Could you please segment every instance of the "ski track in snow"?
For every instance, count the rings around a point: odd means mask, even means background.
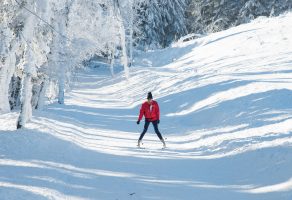
[[[180,200],[184,199],[212,200],[217,199],[288,200],[292,199],[292,29],[291,25],[292,13],[275,18],[260,18],[250,23],[184,43],[176,43],[166,49],[139,54],[136,59],[135,67],[131,68],[130,79],[126,81],[122,72],[111,78],[109,70],[102,69],[81,71],[76,78],[76,82],[72,90],[66,94],[65,105],[50,104],[42,111],[36,111],[33,118],[24,130],[15,130],[17,112],[0,115],[0,199],[99,199],[103,200],[150,199]],[[140,106],[148,91],[152,91],[155,98],[159,103],[162,112],[160,130],[166,139],[167,149],[163,149],[151,126],[144,138],[142,150],[136,147],[138,137],[143,127],[143,123],[137,126],[136,121]]]

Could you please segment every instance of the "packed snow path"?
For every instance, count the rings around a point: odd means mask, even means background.
[[[24,130],[15,131],[16,113],[11,113],[0,116],[1,129],[0,140],[0,199],[78,199],[109,200],[144,199],[181,200],[189,199],[206,200],[246,199],[253,200],[290,200],[292,196],[292,123],[292,39],[291,14],[273,19],[263,19],[206,37],[185,43],[178,43],[171,48],[139,55],[136,61],[137,67],[131,68],[131,78],[127,81],[121,72],[112,79],[106,69],[85,70],[76,75],[74,88],[66,94],[65,105],[52,104],[46,107],[44,111],[34,113],[34,117]],[[168,148],[161,151],[161,145],[151,126],[145,136],[143,149],[136,149],[137,140],[144,124],[135,125],[140,105],[145,98],[148,91],[152,91],[161,108],[161,120],[160,129],[166,140]]]

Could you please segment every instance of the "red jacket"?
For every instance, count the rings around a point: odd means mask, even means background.
[[[147,101],[142,104],[140,111],[139,117],[138,119],[139,121],[142,120],[143,116],[148,120],[151,121],[155,121],[160,119],[160,115],[159,106],[157,102],[153,100],[152,101],[150,104]]]

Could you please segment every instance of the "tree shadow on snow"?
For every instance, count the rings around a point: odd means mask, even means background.
[[[277,185],[288,180],[292,175],[290,167],[292,163],[291,154],[291,148],[277,147],[240,154],[232,157],[228,156],[217,159],[167,159],[143,158],[128,156],[118,156],[99,153],[81,147],[71,142],[61,140],[44,132],[36,132],[29,130],[1,135],[1,142],[9,143],[12,147],[7,151],[0,152],[5,160],[1,165],[0,172],[0,195],[5,197],[11,191],[16,199],[72,199],[76,198],[93,199],[150,199],[154,198],[163,199],[183,199],[187,196],[196,196],[203,200],[212,198],[223,199],[229,198],[242,199],[262,199],[271,200],[279,197],[279,192],[268,192],[278,187]],[[272,185],[269,191],[254,195],[251,190]],[[280,193],[282,199],[289,199],[289,190]],[[269,165],[272,161],[275,165]]]

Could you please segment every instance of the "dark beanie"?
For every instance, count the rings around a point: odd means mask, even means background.
[[[153,99],[152,94],[151,92],[148,92],[147,99]]]

